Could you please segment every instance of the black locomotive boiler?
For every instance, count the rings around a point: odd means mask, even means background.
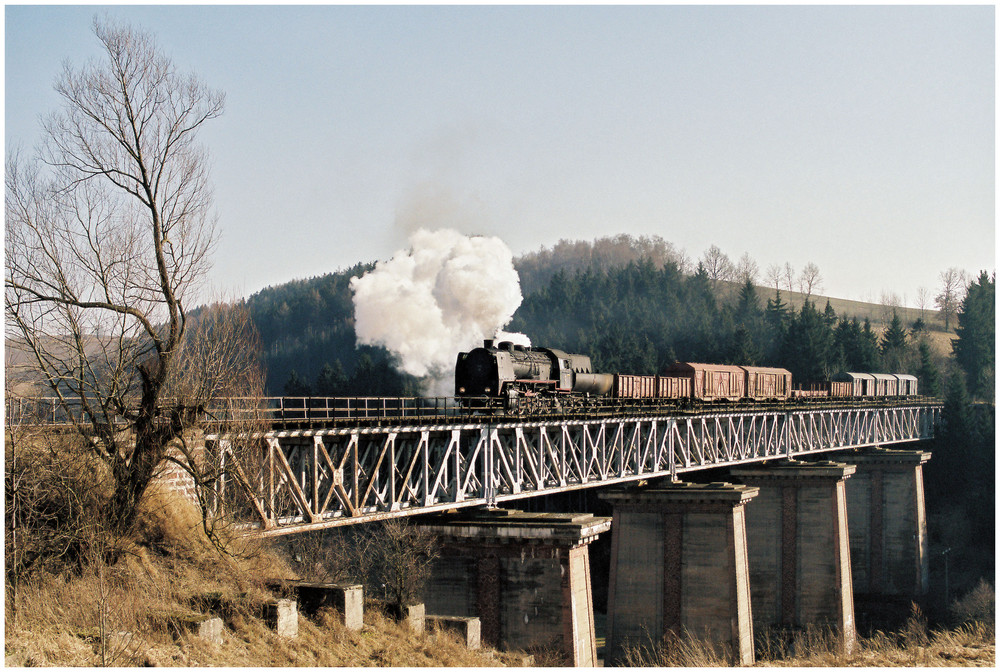
[[[594,373],[589,356],[569,353],[549,348],[533,348],[506,341],[495,344],[495,340],[486,340],[483,346],[458,355],[455,375],[456,397],[488,397],[512,400],[524,396],[573,395],[604,395],[610,391],[613,383],[613,375]]]

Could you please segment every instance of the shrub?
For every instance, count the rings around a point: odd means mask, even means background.
[[[954,600],[949,609],[952,616],[958,624],[972,623],[976,622],[990,624],[995,624],[995,594],[994,587],[984,579],[980,579],[979,583],[968,593],[961,598]]]
[[[119,545],[106,528],[106,506],[110,491],[110,480],[107,468],[88,451],[79,437],[48,433],[9,435],[5,455],[6,540],[5,553],[8,588],[15,589],[25,578],[42,573],[58,574],[69,570],[78,571],[85,565],[91,549],[100,547],[102,554],[117,555]]]

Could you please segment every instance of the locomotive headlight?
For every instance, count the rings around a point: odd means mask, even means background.
[[[462,387],[459,387],[459,393],[464,393],[466,392],[466,388]]]
[[[486,393],[490,393],[492,391],[491,388],[492,387],[486,387],[485,390]]]

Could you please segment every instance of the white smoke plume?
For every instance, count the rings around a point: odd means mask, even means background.
[[[390,260],[378,263],[373,271],[351,281],[355,311],[355,327],[358,344],[382,345],[396,356],[401,371],[428,379],[426,387],[429,394],[450,395],[457,353],[482,345],[483,338],[497,337],[529,345],[525,336],[501,333],[523,300],[510,249],[497,237],[467,236],[450,229],[432,231],[419,229],[409,237],[410,249],[398,251]]]

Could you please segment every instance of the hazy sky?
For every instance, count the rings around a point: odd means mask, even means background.
[[[995,23],[993,6],[785,7],[720,6],[564,7],[111,6],[108,13],[152,31],[177,64],[227,93],[226,114],[206,126],[202,138],[211,153],[221,234],[213,279],[217,286],[245,295],[269,285],[389,257],[418,225],[500,236],[517,255],[564,239],[587,239],[619,233],[662,236],[696,258],[714,243],[735,259],[749,251],[763,271],[771,263],[818,264],[826,293],[845,298],[874,298],[889,290],[915,304],[918,287],[937,288],[939,272],[951,265],[973,271],[995,268]],[[31,150],[39,138],[38,117],[59,105],[51,86],[65,58],[78,65],[99,52],[90,24],[101,8],[81,6],[7,6],[5,10],[5,141]]]

